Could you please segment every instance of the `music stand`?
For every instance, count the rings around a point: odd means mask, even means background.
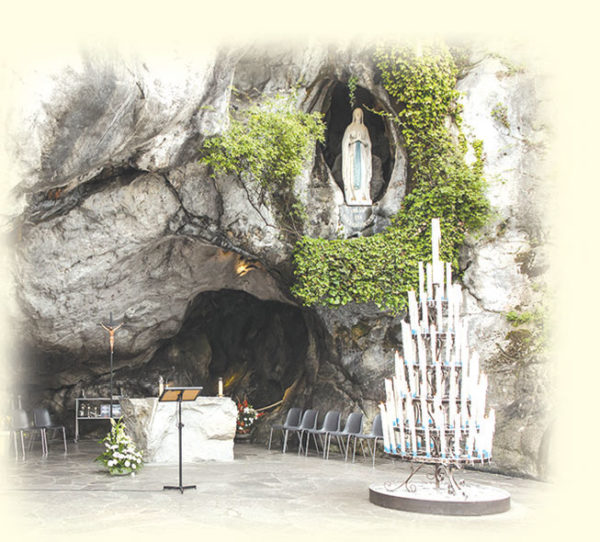
[[[183,401],[195,401],[203,387],[171,387],[169,388],[165,388],[159,398],[159,402],[178,402],[178,420],[179,442],[179,486],[164,486],[163,489],[179,489],[183,495],[184,489],[196,488],[196,485],[182,486],[182,431],[183,425],[181,421],[181,405]]]

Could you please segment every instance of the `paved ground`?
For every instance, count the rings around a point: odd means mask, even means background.
[[[111,477],[93,459],[102,449],[96,441],[81,441],[77,444],[69,443],[68,454],[61,453],[60,444],[54,443],[47,458],[42,458],[35,448],[24,461],[8,458],[3,474],[1,494],[7,517],[2,526],[19,530],[17,540],[45,538],[99,540],[117,539],[115,533],[126,535],[127,539],[168,539],[165,532],[172,529],[178,533],[172,540],[210,537],[223,540],[322,539],[336,540],[385,538],[389,540],[423,539],[423,532],[441,538],[480,539],[483,532],[486,539],[515,539],[542,527],[553,488],[550,484],[472,471],[464,472],[465,483],[486,484],[504,489],[511,493],[511,510],[502,514],[480,517],[445,517],[402,512],[379,507],[369,503],[368,490],[369,484],[404,479],[410,471],[410,465],[381,458],[373,469],[369,459],[346,464],[339,455],[325,461],[313,454],[306,458],[295,453],[266,450],[263,445],[235,444],[235,461],[227,463],[212,462],[183,464],[183,484],[196,484],[198,488],[181,494],[177,491],[163,491],[163,484],[178,484],[178,466],[147,465],[136,476]]]

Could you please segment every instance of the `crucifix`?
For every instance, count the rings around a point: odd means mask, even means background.
[[[109,333],[110,353],[110,400],[109,415],[112,420],[113,414],[113,365],[114,343],[114,337],[115,333],[123,324],[123,322],[116,326],[113,320],[112,311],[110,314],[110,320],[108,324],[101,323],[100,325]]]

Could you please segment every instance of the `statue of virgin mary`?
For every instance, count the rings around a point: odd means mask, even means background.
[[[345,197],[347,205],[371,205],[370,192],[370,184],[372,173],[372,166],[371,143],[367,127],[363,124],[363,110],[357,107],[353,112],[351,124],[346,128],[342,141],[342,175],[344,186]]]

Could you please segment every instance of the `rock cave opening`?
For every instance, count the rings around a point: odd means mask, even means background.
[[[271,405],[281,400],[285,392],[304,374],[309,335],[301,309],[290,304],[268,300],[261,300],[243,291],[225,289],[200,293],[191,303],[184,322],[178,334],[165,342],[157,351],[148,365],[146,374],[155,376],[159,374],[175,385],[200,385],[204,387],[203,395],[216,395],[219,376],[223,378],[226,396],[241,400],[245,398],[257,408]]]
[[[376,106],[376,99],[368,90],[356,85],[355,94],[355,107],[360,107],[364,114],[364,123],[368,130],[372,145],[372,165],[371,198],[373,202],[380,200],[388,185],[394,165],[394,156],[386,130],[386,126],[382,117],[369,110]],[[338,82],[329,87],[329,96],[325,103],[330,103],[324,114],[324,118],[326,125],[326,139],[323,148],[323,154],[326,162],[338,186],[343,190],[341,147],[342,139],[347,126],[352,122],[352,109],[350,99],[350,91],[348,85]]]

